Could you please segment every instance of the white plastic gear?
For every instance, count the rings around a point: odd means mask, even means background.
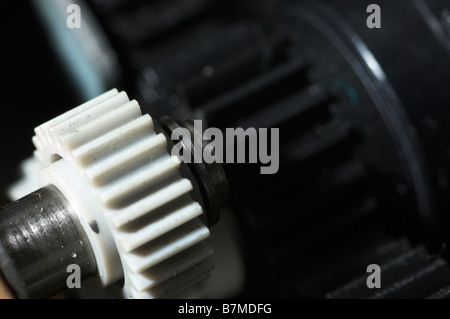
[[[51,120],[36,128],[33,142],[36,147],[34,156],[42,167],[40,179],[41,186],[52,183],[61,190],[77,213],[93,247],[102,284],[106,287],[124,276],[123,296],[134,298],[150,298],[167,297],[209,276],[212,266],[211,258],[212,250],[207,242],[209,231],[199,217],[202,213],[202,207],[192,199],[189,193],[192,189],[192,183],[179,174],[179,158],[170,156],[166,148],[166,136],[155,132],[152,120],[148,114],[143,115],[137,102],[129,100],[127,94],[114,89]]]

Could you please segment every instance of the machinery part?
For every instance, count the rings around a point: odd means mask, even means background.
[[[346,283],[370,261],[375,249],[386,245],[399,236],[426,243],[430,249],[448,240],[449,215],[448,178],[450,164],[447,146],[450,139],[448,108],[449,101],[448,4],[445,0],[416,0],[408,2],[378,0],[383,12],[383,27],[377,30],[367,29],[365,12],[369,1],[340,0],[320,1],[280,1],[280,7],[264,17],[255,17],[233,1],[177,0],[157,1],[125,0],[87,1],[119,57],[122,76],[117,85],[139,97],[144,113],[155,115],[169,114],[174,120],[160,125],[166,135],[185,118],[201,118],[212,127],[279,127],[281,134],[280,172],[273,176],[261,176],[250,166],[224,165],[230,184],[232,206],[241,228],[249,277],[244,296],[322,297]],[[197,189],[205,182],[214,187],[214,177],[205,166],[190,167],[186,175]],[[208,223],[214,223],[214,208],[203,197],[206,187],[194,197],[204,206]],[[195,172],[206,173],[201,177],[195,176]]]
[[[67,267],[72,264],[77,264],[80,268],[80,278],[87,278],[96,274],[96,260],[89,241],[74,212],[70,205],[58,189],[52,185],[48,185],[3,208],[0,212],[0,270],[18,298],[48,298],[66,288],[67,272]]]
[[[191,174],[189,179],[196,182],[197,186],[196,189],[201,189],[203,207],[205,208],[208,226],[212,226],[219,221],[221,209],[228,204],[228,197],[229,189],[228,182],[221,164],[217,163],[207,163],[203,161],[197,162],[193,161],[189,164]],[[202,132],[195,132],[192,121],[186,120],[178,122],[166,116],[157,121],[158,125],[167,135],[168,139],[177,128],[187,128],[190,134],[182,136],[181,142],[185,151],[190,152],[192,158],[199,158],[198,154],[203,154],[203,150],[206,146],[205,142],[201,136],[195,136],[195,134],[202,134]],[[202,145],[199,146],[195,145],[194,140],[197,139],[202,141]]]
[[[372,262],[379,264],[382,275],[382,286],[378,289],[369,289],[366,282],[368,275],[367,273],[355,278],[345,285],[327,294],[326,297],[330,299],[352,299],[356,298],[383,299],[403,298],[408,299],[422,299],[426,298],[437,299],[446,299],[450,298],[450,271],[445,261],[440,256],[434,257],[430,256],[424,246],[413,247],[405,238],[385,244],[377,249],[372,257]]]
[[[445,176],[448,157],[430,143],[430,134],[445,137],[449,130],[424,130],[422,120],[429,122],[444,108],[440,101],[448,101],[448,51],[434,37],[429,18],[424,19],[417,5],[432,7],[438,13],[446,7],[442,1],[414,1],[413,5],[389,1],[377,3],[389,14],[382,23],[389,26],[376,31],[368,29],[365,21],[368,2],[340,1],[284,1],[268,18],[250,19],[244,9],[234,14],[235,5],[192,0],[189,9],[178,12],[179,0],[161,4],[128,0],[119,2],[92,2],[92,7],[123,59],[122,66],[131,72],[124,79],[124,85],[141,97],[144,111],[154,114],[167,114],[174,118],[202,119],[211,127],[279,127],[282,134],[280,144],[280,171],[273,176],[262,176],[250,165],[223,164],[224,169],[229,180],[232,205],[239,220],[247,249],[250,296],[258,296],[267,291],[283,296],[320,297],[349,278],[345,275],[333,273],[338,280],[321,280],[328,267],[354,255],[363,256],[366,249],[390,240],[391,236],[409,236],[428,244],[438,244],[447,237],[438,231],[440,220],[450,208],[446,194],[435,201],[437,175]],[[396,27],[395,12],[404,17],[405,10],[421,31],[413,33],[389,31]],[[403,60],[392,62],[395,55],[383,44],[387,39],[401,47]],[[167,18],[162,21],[144,19],[138,21],[133,17],[155,11]],[[437,75],[420,84],[413,79],[424,72]],[[443,67],[436,71],[436,61],[426,56],[436,56]],[[440,154],[438,161],[427,154]],[[423,108],[431,100],[433,107]],[[420,105],[415,96],[423,98]]]
[[[280,171],[272,176],[262,176],[256,166],[225,163],[223,167],[229,180],[233,207],[239,220],[247,248],[248,286],[253,287],[250,295],[268,292],[262,287],[269,284],[271,293],[289,295],[293,290],[299,297],[320,296],[332,287],[319,285],[303,289],[315,274],[327,266],[314,263],[317,252],[339,251],[341,256],[351,256],[364,246],[348,245],[367,233],[376,233],[373,238],[357,240],[368,244],[379,240],[377,229],[383,229],[388,216],[395,222],[401,220],[420,220],[421,225],[431,225],[430,201],[420,150],[415,136],[408,128],[410,124],[387,82],[379,82],[367,64],[370,51],[363,58],[355,49],[355,45],[330,22],[320,5],[290,2],[284,5],[270,22],[253,23],[217,9],[221,6],[216,3],[196,7],[202,14],[195,16],[185,12],[186,20],[171,20],[172,24],[153,33],[128,18],[140,10],[129,1],[123,11],[110,7],[103,16],[126,20],[128,27],[112,30],[119,42],[136,41],[122,47],[132,52],[139,52],[140,59],[128,63],[139,63],[140,75],[135,89],[145,102],[143,109],[150,113],[166,113],[175,118],[203,119],[210,127],[279,128],[282,135],[280,143]],[[122,37],[133,26],[141,30],[140,34],[155,41]],[[380,161],[379,149],[384,149],[384,160]],[[399,211],[407,211],[411,214],[405,218]],[[215,26],[203,30],[202,25]],[[181,32],[185,41],[178,41]],[[337,261],[326,258],[332,265]],[[176,125],[173,121],[165,126]],[[263,284],[261,277],[268,278]]]
[[[35,158],[42,167],[40,182],[45,185],[51,184],[57,187],[72,206],[86,233],[94,251],[99,278],[103,286],[108,286],[124,278],[122,296],[133,298],[147,298],[168,297],[208,277],[212,267],[211,257],[212,251],[206,240],[209,235],[209,230],[198,217],[204,213],[200,204],[192,200],[189,193],[193,187],[189,180],[179,174],[180,160],[168,154],[165,135],[155,133],[152,120],[149,115],[142,115],[137,101],[129,101],[127,94],[114,89],[36,128],[33,140],[36,147]]]

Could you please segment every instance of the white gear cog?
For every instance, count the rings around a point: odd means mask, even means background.
[[[190,193],[193,187],[190,181],[180,175],[179,168],[181,163],[177,157],[171,157],[166,148],[166,136],[155,132],[152,119],[148,114],[143,115],[136,100],[130,101],[126,93],[114,89],[55,118],[37,127],[33,139],[36,149],[34,156],[42,167],[40,179],[41,186],[51,183],[60,189],[76,212],[91,242],[96,257],[100,280],[105,287],[124,277],[123,296],[134,298],[149,298],[168,297],[209,276],[212,266],[211,258],[212,250],[207,242],[210,232],[199,217],[203,212],[201,205],[192,199]]]

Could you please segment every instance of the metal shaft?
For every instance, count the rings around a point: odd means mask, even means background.
[[[72,274],[67,269],[70,264],[77,264],[80,268],[80,277],[84,278],[94,275],[96,271],[95,257],[88,239],[71,207],[60,191],[56,187],[49,185],[34,192],[0,209],[0,270],[15,295],[19,298],[48,298],[66,289],[67,277]]]

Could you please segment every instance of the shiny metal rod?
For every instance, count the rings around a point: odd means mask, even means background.
[[[51,297],[67,288],[66,284],[68,276],[67,267],[72,264],[80,266],[80,278],[92,277],[96,272],[96,266],[95,257],[88,239],[79,221],[66,199],[56,187],[49,185],[34,192],[0,209],[0,270],[15,296],[19,298],[46,298]]]

